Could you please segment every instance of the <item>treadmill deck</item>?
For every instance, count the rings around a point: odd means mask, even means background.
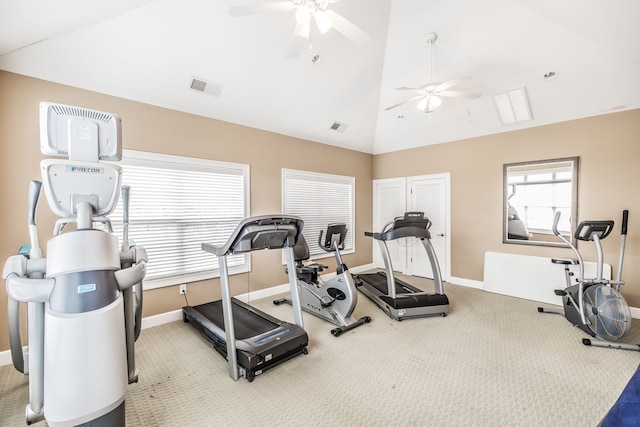
[[[250,381],[257,375],[295,356],[307,353],[308,336],[304,330],[297,325],[281,321],[239,300],[232,298],[232,306],[236,339],[238,365],[244,370],[243,376]],[[226,335],[224,328],[222,301],[218,300],[196,306],[189,306],[183,307],[183,320],[190,323],[199,330],[204,337],[213,344],[215,350],[227,359]]]
[[[397,294],[395,299],[388,296],[388,287],[386,273],[382,272],[367,274],[361,274],[357,276],[362,280],[362,285],[357,289],[371,300],[388,315],[395,320],[401,320],[409,318],[415,318],[437,316],[444,316],[448,313],[449,303],[447,296],[444,294],[429,294],[407,283],[395,278],[396,292]]]

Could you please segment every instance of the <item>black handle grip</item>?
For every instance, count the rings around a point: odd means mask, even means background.
[[[627,234],[628,216],[629,211],[627,210],[623,210],[622,223],[622,228],[621,233],[622,235],[626,235]]]

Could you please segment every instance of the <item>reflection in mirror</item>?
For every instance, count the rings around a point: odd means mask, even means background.
[[[504,201],[503,242],[521,244],[549,246],[566,246],[551,230],[554,217],[557,211],[561,212],[558,230],[575,245],[571,224],[577,220],[577,202],[579,157],[566,158],[508,164],[504,164]]]

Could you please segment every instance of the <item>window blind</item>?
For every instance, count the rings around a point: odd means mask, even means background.
[[[355,249],[353,236],[355,232],[354,218],[355,182],[354,177],[318,173],[286,169],[282,169],[283,185],[283,213],[301,217],[304,222],[303,234],[310,250],[310,254],[316,258],[328,254],[318,247],[318,239],[320,231],[326,232],[327,225],[331,223],[346,223],[348,232],[345,241],[345,249],[341,253],[352,253]]]
[[[228,163],[181,157],[126,151],[120,164],[123,169],[122,185],[130,185],[129,220],[129,238],[146,249],[149,259],[145,281],[145,288],[154,288],[218,276],[218,263],[216,256],[201,249],[201,244],[205,242],[220,245],[226,241],[240,221],[248,215],[248,165]],[[121,201],[110,217],[114,231],[118,237],[122,239],[122,208]],[[248,271],[248,258],[244,255],[228,256],[229,269]]]

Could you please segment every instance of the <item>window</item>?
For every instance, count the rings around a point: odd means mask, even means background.
[[[123,168],[122,185],[130,185],[129,222],[129,238],[146,249],[149,260],[145,282],[145,290],[215,277],[219,276],[216,256],[201,249],[201,243],[224,244],[238,223],[249,213],[249,165],[131,151],[125,150],[120,164]],[[249,257],[242,255],[228,257],[229,271],[235,273],[249,270]],[[122,207],[121,202],[110,216],[114,232],[121,240],[122,236]]]
[[[346,223],[348,232],[345,241],[345,250],[341,253],[353,253],[355,249],[354,238],[355,229],[354,220],[355,178],[352,177],[283,169],[282,175],[283,185],[283,213],[298,216],[304,220],[303,234],[309,246],[310,253],[314,259],[327,255],[317,244],[320,231],[326,231],[327,224],[334,223]]]
[[[571,166],[565,163],[545,169],[525,170],[518,172],[510,172],[508,184],[511,192],[509,203],[517,210],[520,217],[527,225],[530,231],[551,233],[551,227],[556,211],[562,211],[561,220],[558,226],[559,231],[570,232],[571,228],[570,221],[571,216],[572,172]]]

